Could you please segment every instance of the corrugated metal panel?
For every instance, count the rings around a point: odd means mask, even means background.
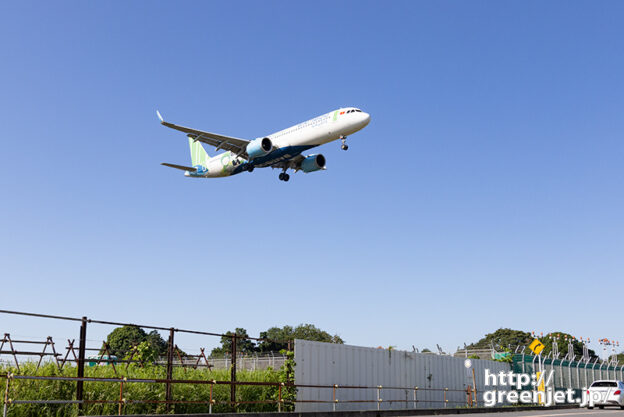
[[[443,389],[456,390],[447,392],[448,407],[454,407],[466,403],[466,385],[472,385],[472,372],[465,368],[463,358],[382,349],[295,340],[295,380],[297,384],[326,385],[339,385],[335,397],[339,400],[335,410],[354,410],[377,409],[377,403],[344,403],[340,401],[377,400],[377,389],[346,389],[339,386],[365,386],[410,387],[410,389],[381,389],[382,409],[419,408],[435,408],[444,407],[444,396]],[[478,392],[484,392],[484,373],[486,368],[495,373],[510,372],[510,364],[477,359],[471,359],[475,372]],[[332,401],[332,389],[318,388],[298,388],[297,400],[312,401]],[[334,405],[330,403],[297,403],[296,411],[331,411]],[[417,402],[413,402],[414,396],[414,387],[418,387],[416,394]],[[409,402],[389,402],[393,400],[409,400]]]

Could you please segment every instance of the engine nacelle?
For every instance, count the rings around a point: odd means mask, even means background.
[[[315,155],[310,155],[305,158],[301,163],[301,170],[306,173],[317,171],[325,168],[326,161],[325,157],[321,154],[317,154]]]
[[[263,156],[269,153],[273,148],[272,141],[267,137],[263,138],[258,138],[250,142],[249,143],[246,148],[247,155],[249,156],[249,159],[252,159]]]

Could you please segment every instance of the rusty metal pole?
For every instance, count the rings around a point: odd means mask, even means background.
[[[119,403],[118,406],[118,415],[122,416],[123,397],[123,388],[125,377],[120,383]]]
[[[4,397],[3,416],[3,417],[7,417],[8,410],[9,396],[11,375],[10,371],[7,375],[6,388]]]
[[[237,407],[236,404],[236,372],[237,370],[236,366],[237,362],[237,339],[235,331],[232,336],[231,351],[231,356],[232,360],[231,365],[231,369],[230,400],[232,405],[235,412]]]
[[[473,366],[472,370],[473,388],[474,401],[473,402],[474,406],[477,407],[477,391],[476,384],[475,371]],[[524,366],[524,363],[523,364]]]
[[[77,375],[80,379],[84,377],[84,369],[85,361],[86,343],[87,317],[83,316],[81,322],[79,343],[79,351],[77,369]],[[83,380],[78,380],[76,388],[76,400],[80,401],[78,404],[78,414],[80,415],[83,409]]]
[[[167,379],[166,386],[166,409],[169,413],[171,405],[170,402],[172,398],[172,389],[171,382],[173,370],[173,365],[174,343],[174,335],[175,331],[174,328],[170,328],[170,331],[168,343],[167,359],[166,378]]]

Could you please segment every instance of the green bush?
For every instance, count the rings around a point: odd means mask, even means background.
[[[23,380],[11,379],[9,398],[13,400],[75,400],[76,383],[72,381],[57,381]],[[123,398],[129,401],[123,408],[123,414],[158,413],[166,413],[166,405],[157,403],[131,403],[132,400],[164,401],[166,385],[162,383],[149,383],[127,382],[123,386]],[[208,413],[211,384],[172,384],[172,396],[175,401],[205,401],[205,404],[176,404],[171,407],[171,412],[182,413]],[[244,412],[261,411],[277,411],[277,404],[254,404],[249,402],[273,400],[278,399],[278,388],[274,386],[246,386],[238,385],[237,390],[237,401],[244,403],[238,406],[238,411]],[[107,378],[166,379],[165,367],[149,366],[142,368],[132,364],[126,371],[126,366],[119,364],[116,375],[112,366],[85,367],[85,376]],[[77,416],[77,405],[12,404],[9,408],[9,417],[28,416]],[[173,379],[187,380],[220,381],[230,381],[230,370],[211,370],[204,368],[196,369],[176,367],[173,371]],[[84,400],[119,400],[120,382],[84,382]],[[35,372],[36,364],[32,363],[20,364],[21,375],[58,376],[76,376],[77,372],[75,367],[67,365],[60,371],[53,362],[43,365]],[[269,369],[260,371],[237,371],[237,380],[248,382],[285,382],[286,372]],[[230,400],[230,385],[216,383],[213,387],[213,412],[225,412],[232,411],[232,407],[224,403]],[[84,413],[90,415],[116,415],[118,411],[118,404],[89,404],[84,406]],[[17,374],[17,369],[9,367],[0,367],[0,373],[5,374],[9,372]],[[0,382],[5,383],[7,379],[1,378]],[[4,405],[4,394],[0,403]]]

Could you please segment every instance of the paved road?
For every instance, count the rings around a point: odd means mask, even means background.
[[[483,416],[494,417],[492,416],[501,417],[579,417],[599,417],[603,416],[608,417],[624,417],[624,411],[614,407],[608,407],[602,410],[598,409],[589,410],[585,408],[552,410],[547,409],[529,411],[509,412],[500,413],[498,412],[478,414],[466,414],[466,416],[475,416],[479,417]]]

